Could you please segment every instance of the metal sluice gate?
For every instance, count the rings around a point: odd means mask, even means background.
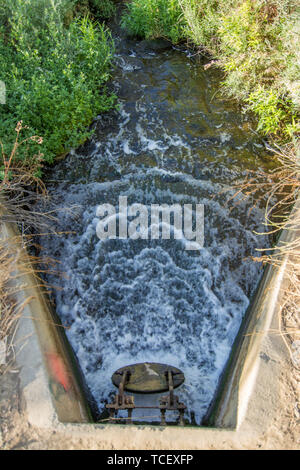
[[[115,372],[112,377],[112,382],[118,389],[113,402],[105,406],[109,410],[111,423],[125,418],[118,418],[118,411],[127,410],[128,414],[127,422],[132,424],[132,413],[134,409],[159,409],[161,418],[160,425],[167,426],[166,417],[166,411],[178,411],[179,417],[178,424],[184,427],[184,413],[186,409],[185,405],[179,401],[179,397],[174,394],[174,389],[180,386],[185,380],[183,372],[176,368],[165,364],[153,363],[140,363],[123,367]],[[133,395],[127,395],[124,391],[140,394],[150,394],[168,392],[168,394],[160,397],[158,405],[150,406],[139,406],[135,404]]]

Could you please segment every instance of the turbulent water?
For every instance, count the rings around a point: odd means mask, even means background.
[[[118,368],[128,364],[147,361],[167,363],[184,370],[186,381],[177,392],[188,407],[186,419],[194,419],[199,424],[211,401],[219,378],[262,268],[246,258],[266,242],[265,237],[256,237],[252,230],[261,230],[262,211],[258,209],[249,212],[244,202],[233,208],[224,204],[229,195],[221,190],[227,188],[249,168],[266,166],[261,145],[252,132],[246,116],[241,116],[235,106],[216,95],[219,77],[216,71],[203,72],[203,66],[194,57],[173,49],[154,51],[146,42],[120,41],[117,46],[116,68],[114,74],[114,83],[121,103],[120,110],[95,121],[95,137],[80,151],[73,152],[48,173],[50,191],[57,200],[67,206],[77,205],[76,211],[60,214],[60,228],[73,233],[43,241],[46,251],[60,261],[66,276],[60,280],[49,279],[64,288],[54,293],[58,313],[64,325],[69,325],[67,335],[77,356],[89,387],[101,411],[115,390],[111,382],[111,375]],[[205,207],[205,247],[198,251],[187,251],[180,240],[99,240],[96,235],[96,207],[107,202],[117,206],[119,195],[128,197],[128,202],[145,204],[202,203]]]

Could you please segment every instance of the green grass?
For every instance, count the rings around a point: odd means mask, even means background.
[[[108,19],[114,16],[116,12],[116,7],[113,1],[111,0],[89,0],[90,6],[90,8],[97,18]]]
[[[300,87],[299,82],[299,42],[300,26],[298,1],[290,0],[131,0],[121,22],[130,35],[146,38],[166,37],[174,43],[184,41],[203,49],[216,58],[226,74],[222,85],[228,95],[244,102],[247,108],[255,113],[258,119],[258,131],[284,142],[296,139],[299,134]]]
[[[116,97],[105,90],[105,84],[110,77],[111,63],[114,52],[114,46],[109,31],[102,25],[94,23],[87,17],[75,17],[67,28],[65,19],[74,6],[74,2],[66,0],[9,0],[0,0],[0,80],[5,83],[7,93],[6,104],[0,106],[0,140],[7,151],[11,146],[17,122],[21,120],[28,128],[24,135],[38,135],[43,137],[43,143],[38,150],[42,151],[44,160],[51,163],[57,156],[67,153],[70,149],[83,143],[90,134],[88,127],[96,115],[115,107]],[[36,154],[37,149],[30,147],[30,155],[25,148],[17,157],[23,159]]]

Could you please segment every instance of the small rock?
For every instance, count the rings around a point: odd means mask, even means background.
[[[263,353],[260,353],[260,358],[266,362],[267,364],[270,360],[270,358],[267,354]]]

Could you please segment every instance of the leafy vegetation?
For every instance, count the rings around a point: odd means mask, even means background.
[[[96,20],[105,20],[110,18],[114,16],[116,12],[116,6],[113,0],[64,0],[65,21],[69,22],[76,16],[82,16],[89,15],[93,16]]]
[[[295,140],[299,132],[300,87],[299,82],[299,12],[298,3],[292,0],[138,0],[131,0],[121,22],[130,34],[140,37],[151,38],[164,37],[175,43],[187,41],[206,50],[216,58],[226,73],[223,86],[228,95],[243,100],[249,109],[255,112],[258,118],[258,130],[284,141]]]
[[[128,4],[128,10],[124,15],[122,19],[122,24],[133,36],[149,38],[165,37],[176,43],[181,40],[183,35],[182,10],[177,0],[134,0]]]
[[[6,104],[0,106],[0,138],[5,153],[12,146],[11,141],[17,122],[21,120],[29,127],[25,131],[25,136],[38,135],[43,137],[43,142],[38,148],[25,146],[18,154],[18,159],[29,159],[41,151],[45,161],[52,162],[56,156],[67,153],[71,148],[80,145],[90,134],[88,127],[96,115],[115,106],[116,99],[114,95],[108,93],[104,86],[110,76],[111,63],[114,51],[113,41],[105,26],[92,22],[87,16],[76,16],[66,28],[66,18],[76,5],[73,0],[34,0],[12,0],[8,2],[0,0],[0,80],[6,84]]]

